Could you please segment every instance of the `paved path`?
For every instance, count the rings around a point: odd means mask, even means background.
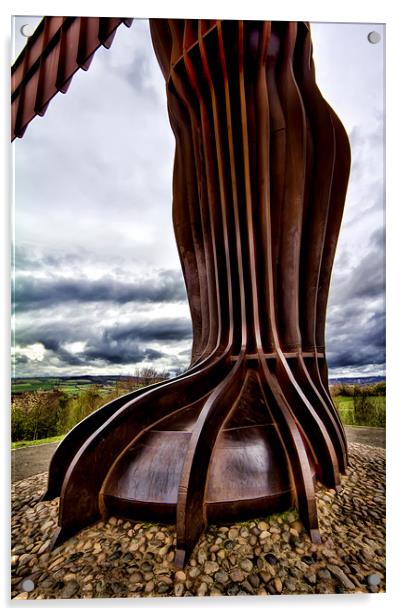
[[[49,463],[54,451],[59,443],[46,443],[46,444],[21,448],[12,450],[11,462],[12,482],[15,482],[40,473],[44,472],[48,470]]]
[[[12,451],[12,482],[18,481],[30,476],[47,471],[51,457],[58,444],[59,443],[50,443],[41,445],[17,449]],[[355,442],[378,447],[385,448],[385,430],[381,428],[353,427],[346,427],[346,434],[349,442]]]
[[[384,448],[385,450],[386,444],[386,437],[384,428],[363,427],[358,427],[346,426],[345,429],[348,442],[354,442],[377,447]]]

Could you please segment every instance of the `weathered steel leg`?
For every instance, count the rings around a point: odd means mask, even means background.
[[[57,449],[50,471],[48,498],[60,494],[60,541],[78,528],[112,512],[127,517],[175,521],[177,532],[176,566],[184,565],[207,522],[252,517],[295,504],[314,541],[320,541],[314,491],[315,477],[334,488],[348,461],[344,432],[328,391],[324,339],[326,301],[350,166],[349,144],[341,123],[321,95],[315,83],[309,28],[304,23],[183,20],[150,20],[154,48],[166,82],[169,117],[176,141],[173,187],[174,228],[189,299],[194,335],[191,366],[185,375],[111,403],[77,426]]]

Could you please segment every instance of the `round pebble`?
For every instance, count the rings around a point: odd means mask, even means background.
[[[377,586],[380,584],[381,580],[381,578],[379,574],[375,573],[376,574],[371,574],[367,576],[366,581],[367,585],[372,586]]]
[[[283,588],[281,579],[279,577],[275,577],[273,582],[274,584],[275,589],[278,594],[282,593],[282,590]]]
[[[239,593],[240,589],[239,585],[235,583],[232,583],[228,585],[226,591],[227,595],[232,596],[232,595],[236,595]]]
[[[229,578],[228,574],[224,571],[218,571],[215,575],[214,577],[215,581],[219,583],[224,584],[227,582],[228,582]]]
[[[208,575],[210,575],[218,571],[220,567],[219,566],[217,562],[211,561],[207,561],[204,566],[204,572]]]
[[[266,561],[272,565],[278,564],[277,563],[278,561],[277,557],[273,554],[269,552],[263,555]]]
[[[236,539],[238,537],[239,533],[239,532],[237,528],[233,528],[229,530],[228,535],[229,539],[232,540]]]
[[[197,567],[192,567],[189,571],[189,573],[188,574],[191,579],[194,579],[199,576],[201,572],[199,568]]]
[[[245,579],[245,575],[244,573],[240,568],[236,567],[230,573],[230,577],[233,582],[241,582]]]
[[[160,582],[157,587],[157,591],[159,594],[163,594],[169,591],[170,587],[169,585],[164,582]]]
[[[244,559],[240,561],[240,566],[242,570],[247,572],[251,572],[253,568],[253,562],[248,559]]]
[[[67,599],[71,598],[75,596],[79,590],[80,587],[76,580],[72,580],[67,582],[67,583],[63,588],[61,592],[61,598],[66,599]]]

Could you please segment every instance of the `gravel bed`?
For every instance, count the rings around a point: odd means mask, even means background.
[[[172,596],[312,594],[343,593],[376,593],[385,591],[385,449],[360,444],[349,444],[350,464],[347,475],[342,478],[342,490],[338,493],[318,485],[316,495],[322,544],[312,544],[299,519],[296,510],[226,526],[210,526],[201,537],[187,566],[182,570],[175,570],[172,564],[175,546],[175,532],[172,526],[130,521],[112,517],[84,530],[50,553],[49,546],[57,522],[58,499],[41,503],[40,498],[45,489],[47,474],[43,473],[12,484],[12,599],[99,598]]]

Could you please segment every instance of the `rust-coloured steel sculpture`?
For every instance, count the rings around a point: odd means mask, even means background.
[[[154,519],[175,522],[177,533],[176,565],[182,567],[207,523],[258,516],[296,505],[313,541],[320,541],[314,489],[315,477],[329,487],[336,487],[348,461],[344,430],[329,395],[324,337],[326,303],[349,173],[350,154],[347,136],[337,116],[323,98],[315,82],[309,25],[302,23],[276,22],[152,19],[150,23],[154,48],[166,82],[169,117],[176,140],[173,186],[173,211],[174,227],[190,305],[194,333],[191,366],[182,376],[129,394],[106,405],[77,425],[58,447],[51,462],[46,498],[60,497],[58,542],[85,526],[110,513],[134,519]]]
[[[66,17],[46,17],[40,23],[12,67],[11,80],[12,93],[11,100],[11,139],[22,137],[30,121],[37,115],[44,116],[51,99],[59,92],[66,93],[75,72],[80,68],[88,70],[95,52],[102,45],[108,49],[111,45],[117,28],[122,23],[129,27],[133,20],[128,18]]]

